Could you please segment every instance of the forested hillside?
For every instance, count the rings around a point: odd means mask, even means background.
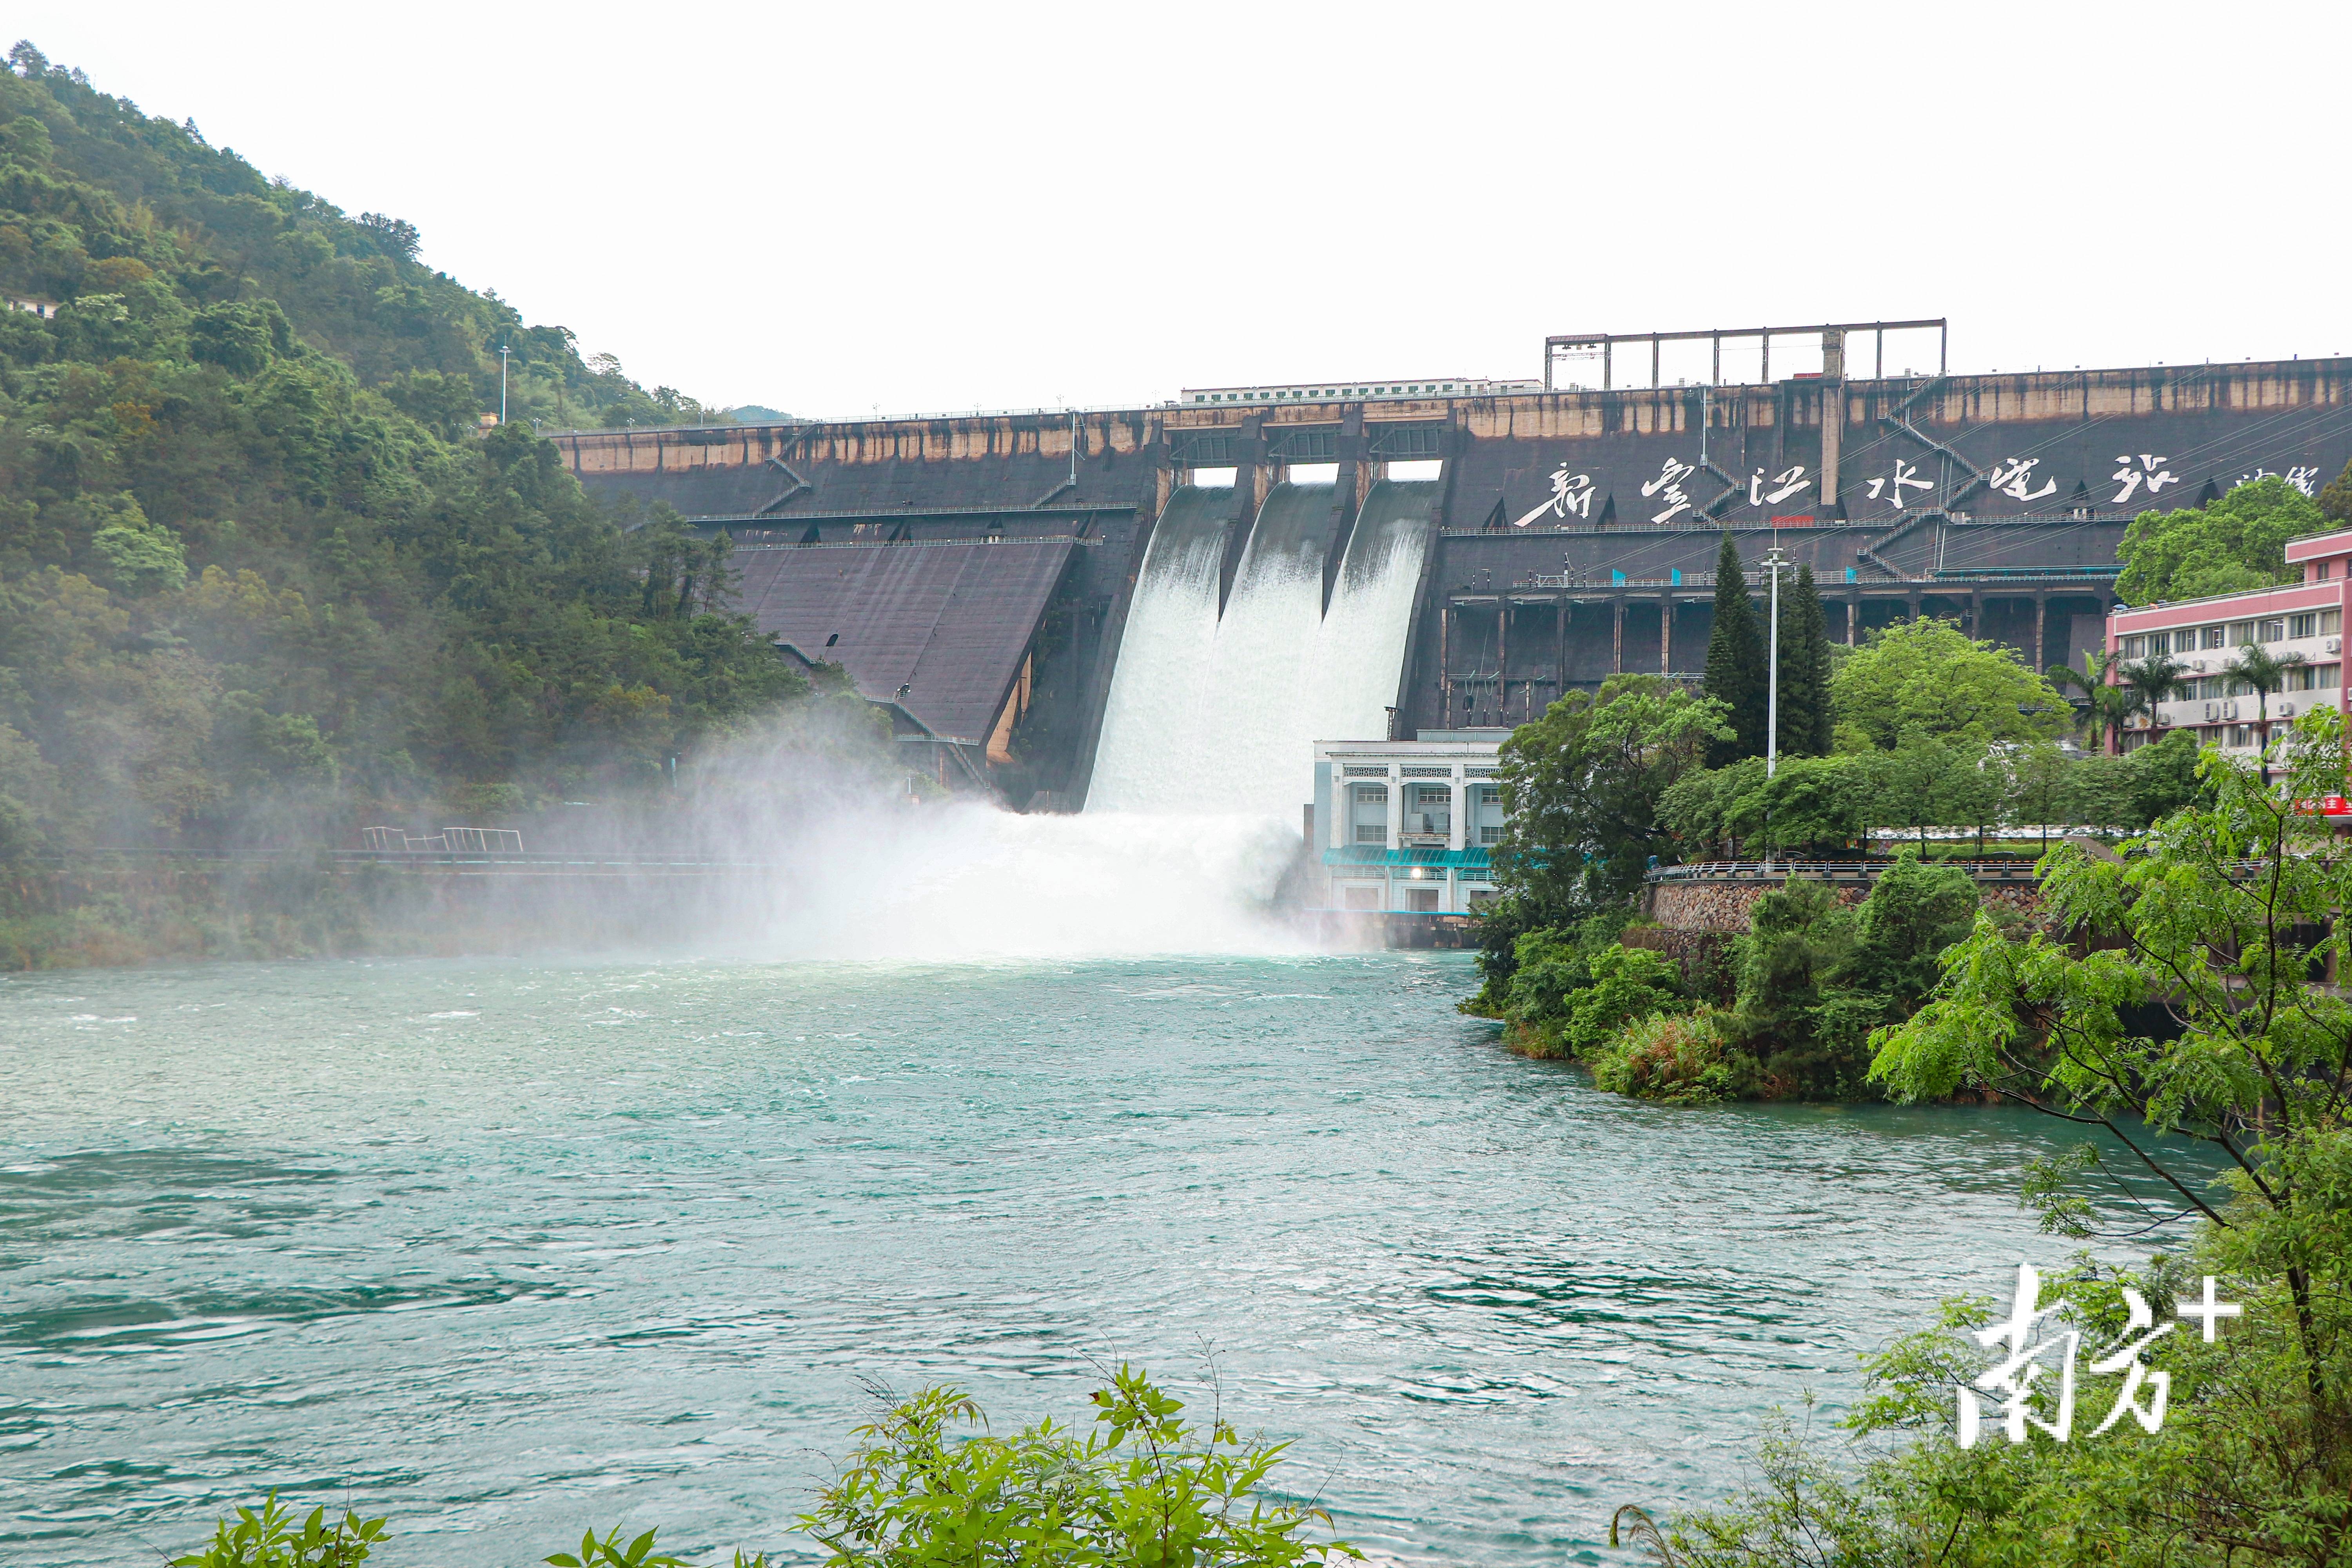
[[[0,292],[46,309],[0,308],[0,855],[121,844],[218,844],[248,831],[342,832],[361,811],[528,805],[572,791],[616,795],[652,785],[672,754],[744,724],[806,688],[725,605],[724,551],[697,544],[669,517],[615,516],[586,499],[530,420],[588,425],[707,418],[710,412],[665,387],[647,395],[608,360],[582,362],[565,328],[526,325],[509,305],[420,264],[415,228],[373,212],[354,217],[206,142],[195,126],[151,118],[19,43],[0,79]],[[478,416],[497,407],[499,344],[511,348],[510,423],[485,432]]]

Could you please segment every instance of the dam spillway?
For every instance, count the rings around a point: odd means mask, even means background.
[[[1774,544],[1815,571],[1836,639],[1917,614],[1943,615],[2044,665],[2101,644],[2123,529],[2140,509],[2195,505],[2265,472],[2313,490],[2352,459],[2352,360],[2319,360],[2063,373],[1790,380],[1751,385],[1301,401],[1255,409],[1171,404],[1136,409],[563,433],[552,439],[591,492],[672,507],[697,529],[732,536],[741,584],[734,605],[801,658],[836,665],[863,695],[889,708],[911,756],[928,752],[943,779],[984,784],[1017,809],[1202,795],[1164,754],[1149,780],[1137,760],[1148,746],[1201,745],[1233,803],[1259,790],[1256,762],[1297,739],[1341,739],[1517,721],[1618,670],[1695,674],[1704,663],[1718,537],[1727,529],[1750,568]],[[1269,789],[1305,801],[1303,754]]]
[[[1332,484],[1276,484],[1242,541],[1229,591],[1223,591],[1223,563],[1234,553],[1232,503],[1216,490],[1184,487],[1173,494],[1144,560],[1108,695],[1087,803],[1087,809],[1279,816],[1295,809],[1314,740],[1386,734],[1403,661],[1413,598],[1428,548],[1436,484],[1377,482],[1358,514]]]

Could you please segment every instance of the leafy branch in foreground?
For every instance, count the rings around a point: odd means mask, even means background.
[[[1184,1404],[1151,1383],[1145,1372],[1122,1365],[1093,1396],[1096,1429],[1083,1435],[1046,1419],[1005,1439],[989,1434],[979,1405],[956,1388],[933,1388],[891,1404],[877,1420],[855,1431],[859,1446],[800,1526],[827,1550],[826,1568],[1286,1568],[1363,1556],[1348,1542],[1307,1539],[1308,1526],[1331,1524],[1327,1511],[1259,1496],[1289,1445],[1244,1439],[1219,1413],[1203,1425],[1183,1419]],[[273,1492],[261,1510],[239,1509],[236,1521],[221,1521],[211,1551],[177,1559],[172,1568],[356,1568],[383,1536],[384,1520],[328,1525],[321,1509],[298,1528]],[[618,1526],[541,1560],[551,1568],[692,1568],[686,1559],[658,1551],[654,1529],[625,1542]],[[768,1568],[769,1557],[736,1552],[732,1568]]]
[[[1094,1393],[1097,1430],[1082,1436],[1048,1419],[1003,1440],[983,1431],[958,1440],[956,1427],[985,1426],[977,1404],[952,1387],[927,1390],[894,1405],[877,1421],[857,1431],[863,1445],[802,1525],[832,1551],[826,1568],[944,1568],[979,1563],[1040,1564],[1135,1564],[1141,1568],[1269,1568],[1362,1555],[1345,1542],[1310,1541],[1302,1534],[1307,1524],[1331,1522],[1321,1509],[1272,1503],[1253,1495],[1281,1462],[1287,1443],[1244,1442],[1219,1415],[1203,1426],[1182,1419],[1183,1404],[1151,1384],[1144,1373],[1121,1364],[1108,1387]]]
[[[292,1512],[272,1491],[259,1509],[238,1507],[235,1522],[224,1519],[216,1523],[215,1540],[207,1550],[173,1559],[170,1568],[355,1568],[369,1558],[372,1547],[384,1539],[386,1520],[362,1521],[349,1511],[341,1521],[329,1522],[324,1508],[316,1508],[298,1527]]]

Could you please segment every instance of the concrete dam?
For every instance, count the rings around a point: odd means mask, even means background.
[[[585,487],[669,505],[697,529],[732,536],[742,612],[798,658],[837,665],[944,781],[992,792],[1015,808],[1295,813],[1307,797],[1310,742],[1517,723],[1617,670],[1696,676],[1705,662],[1719,538],[1727,528],[1749,569],[1774,545],[1812,568],[1837,637],[1929,613],[2018,648],[2039,668],[2101,646],[2123,529],[2139,510],[2196,505],[2264,473],[2314,491],[2352,460],[2352,359],[2112,370],[1858,378],[1831,374],[1764,383],[1572,390],[1296,388],[1245,404],[1178,402],[1132,409],[563,433],[553,437]]]

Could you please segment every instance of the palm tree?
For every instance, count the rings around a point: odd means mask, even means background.
[[[2309,662],[2304,654],[2293,651],[2275,657],[2255,643],[2242,646],[2229,672],[2233,679],[2253,689],[2258,698],[2258,726],[2261,746],[2261,777],[2265,788],[2269,783],[2267,758],[2270,732],[2266,701],[2270,693],[2284,688],[2288,671]]]
[[[2117,672],[2120,656],[2086,648],[2084,655],[2084,667],[2081,671],[2063,664],[2049,666],[2044,674],[2054,684],[2082,690],[2089,705],[2082,716],[2085,732],[2105,747],[2128,714],[2137,710],[2137,699],[2130,688],[2110,682],[2109,674]]]
[[[2117,663],[2115,667],[2121,686],[2131,693],[2131,706],[2126,711],[2144,711],[2149,715],[2152,728],[2162,728],[2158,704],[2192,685],[2185,677],[2185,667],[2168,655],[2157,654],[2135,662]]]

